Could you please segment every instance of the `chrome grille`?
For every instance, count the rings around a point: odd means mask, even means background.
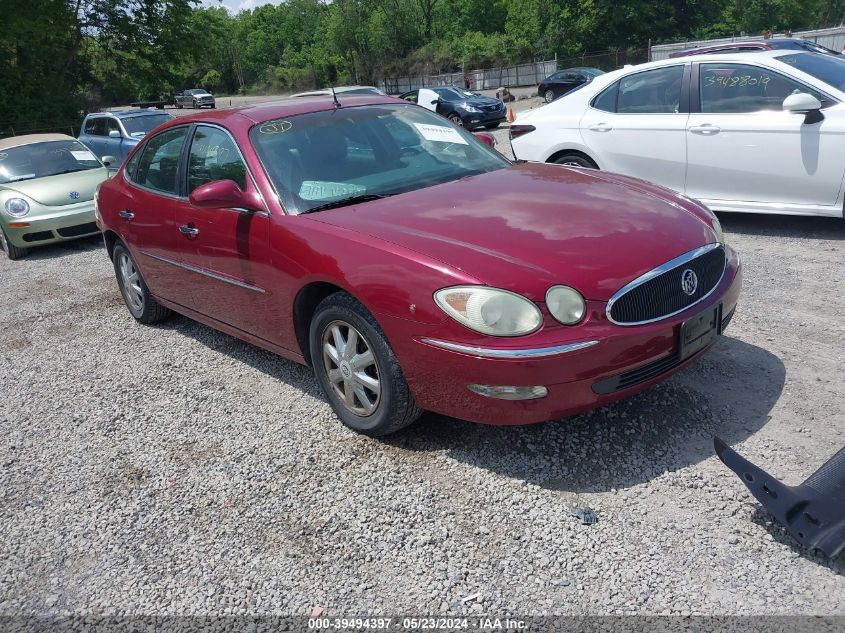
[[[649,272],[627,285],[614,295],[608,303],[607,312],[608,318],[613,322],[620,325],[636,325],[655,321],[672,316],[700,302],[715,289],[722,277],[726,264],[724,249],[720,244],[711,244],[685,254]],[[690,295],[683,288],[683,277],[687,270],[692,271],[697,279],[697,285]]]

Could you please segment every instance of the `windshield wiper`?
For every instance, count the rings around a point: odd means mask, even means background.
[[[78,172],[93,169],[93,167],[84,167],[80,168],[74,168],[61,171],[49,175],[60,175],[64,174]]]
[[[353,204],[386,198],[395,194],[364,194],[351,196],[324,203],[300,212],[299,215],[305,214],[328,209],[346,206]]]

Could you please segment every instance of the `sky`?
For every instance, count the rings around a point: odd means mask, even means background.
[[[232,13],[236,13],[242,10],[253,9],[259,6],[270,3],[275,4],[279,4],[282,0],[202,0],[202,5],[211,7],[216,6],[225,6]]]

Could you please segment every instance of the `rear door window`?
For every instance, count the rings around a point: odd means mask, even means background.
[[[170,129],[155,136],[148,141],[143,149],[133,181],[139,185],[160,192],[172,195],[179,195],[178,177],[179,165],[179,160],[184,143],[188,127],[182,127]]]
[[[681,91],[683,76],[683,64],[636,73],[622,78],[619,83],[616,112],[622,114],[676,113],[680,111]]]

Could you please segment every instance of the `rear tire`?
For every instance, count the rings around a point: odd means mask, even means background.
[[[545,103],[550,103],[555,100],[555,95],[553,91],[551,90],[546,90],[544,94],[544,99]]]
[[[580,154],[574,153],[567,153],[556,158],[551,162],[558,164],[573,167],[577,167],[594,169],[598,169],[598,166],[590,159]]]
[[[311,322],[309,336],[312,365],[317,379],[332,408],[343,424],[360,433],[373,437],[379,437],[394,433],[412,424],[423,412],[415,403],[394,353],[375,319],[362,304],[346,293],[338,292],[324,299],[318,306]]]
[[[153,324],[161,321],[171,316],[172,312],[167,308],[158,303],[149,291],[134,260],[126,247],[119,243],[114,246],[113,253],[113,262],[119,288],[125,303],[131,315],[138,321],[145,324]]]
[[[18,247],[10,243],[2,229],[0,229],[0,248],[5,252],[8,259],[11,260],[18,260],[24,257],[28,254],[28,249]]]

